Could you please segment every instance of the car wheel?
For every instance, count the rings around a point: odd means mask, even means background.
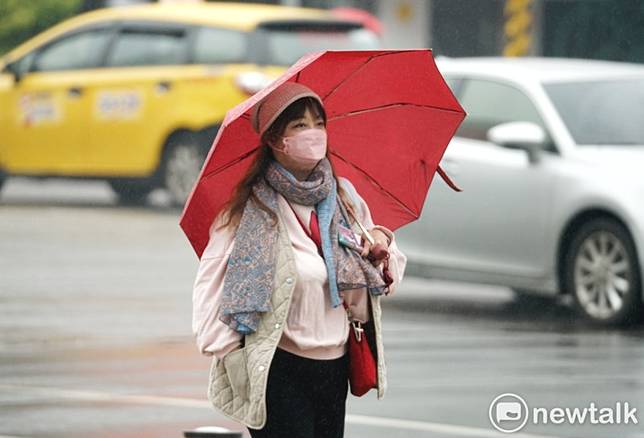
[[[110,180],[109,183],[115,193],[118,195],[119,203],[125,205],[141,205],[145,203],[149,194],[153,188],[151,184],[139,181],[117,180]]]
[[[636,253],[631,237],[625,228],[616,221],[606,218],[599,218],[583,224],[572,240],[565,259],[565,280],[566,290],[570,292],[580,313],[594,322],[604,325],[621,325],[634,322],[639,318],[641,311],[641,282]]]
[[[182,135],[174,138],[167,148],[164,160],[162,179],[165,187],[170,195],[172,203],[176,205],[184,205],[200,173],[205,158],[205,154],[202,147],[200,147],[190,135]]]

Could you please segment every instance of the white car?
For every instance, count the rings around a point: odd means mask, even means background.
[[[421,219],[398,230],[397,236],[409,257],[411,271],[428,277],[509,286],[520,294],[535,293],[543,295],[572,294],[579,310],[594,321],[606,324],[630,323],[639,319],[643,314],[644,194],[644,66],[624,63],[550,58],[460,58],[438,60],[437,64],[468,115],[442,158],[441,165],[463,192],[455,193],[438,177],[434,177]]]

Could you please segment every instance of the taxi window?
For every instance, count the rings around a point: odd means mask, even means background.
[[[257,43],[261,48],[259,58],[261,63],[286,66],[291,65],[307,53],[324,50],[373,50],[381,47],[380,41],[374,32],[353,23],[308,23],[304,22],[299,24],[285,22],[283,23],[267,23],[259,27],[257,31]]]
[[[110,34],[109,29],[96,29],[94,30],[85,31],[62,37],[49,44],[39,51],[31,67],[31,71],[49,71],[70,70],[92,68],[100,66]]]
[[[216,28],[204,28],[199,29],[196,39],[194,49],[194,62],[204,64],[217,64],[243,62],[247,62],[247,52],[248,38],[246,33],[232,30]]]
[[[135,66],[168,65],[183,64],[186,60],[186,40],[185,31],[179,30],[167,30],[126,29],[120,32],[108,58],[107,66]]]
[[[31,52],[14,62],[7,66],[13,73],[19,76],[23,76],[29,72],[32,64],[35,57],[35,52]]]

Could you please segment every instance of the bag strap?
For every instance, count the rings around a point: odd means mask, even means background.
[[[346,302],[344,300],[342,302],[346,312],[348,321],[358,341],[360,341],[362,334],[364,330],[361,322],[353,319],[353,316]]]

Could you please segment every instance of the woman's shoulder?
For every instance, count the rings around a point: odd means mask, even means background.
[[[337,178],[339,183],[343,186],[343,187],[348,186],[353,188],[354,187],[352,182],[347,178],[343,176],[338,176]]]
[[[343,189],[347,191],[353,200],[355,200],[357,196],[355,195],[359,195],[355,187],[351,181],[348,178],[340,176],[338,178],[338,182]]]
[[[222,257],[231,253],[235,234],[235,228],[230,224],[223,226],[227,220],[227,216],[226,212],[222,211],[216,217],[211,225],[209,232],[209,242],[202,255],[202,258],[209,258]]]

